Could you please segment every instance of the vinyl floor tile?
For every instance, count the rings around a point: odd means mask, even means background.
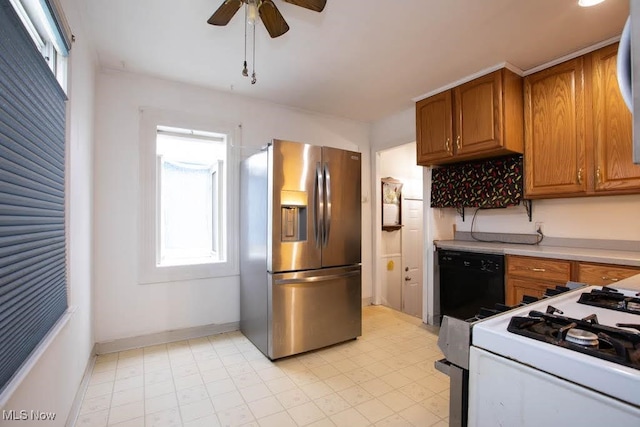
[[[448,426],[449,379],[434,369],[434,362],[442,358],[433,329],[424,327],[420,320],[381,306],[363,307],[363,335],[356,340],[273,362],[263,356],[239,331],[97,356],[75,427],[208,427],[231,426],[284,427],[308,426],[312,427],[403,426]]]

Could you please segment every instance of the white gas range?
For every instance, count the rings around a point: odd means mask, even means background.
[[[640,325],[640,298],[636,296],[638,290],[627,290],[615,287],[622,295],[613,296],[601,287],[582,287],[487,319],[474,325],[472,331],[472,345],[469,352],[468,426],[537,426],[541,425],[612,426],[640,426],[640,331],[632,327],[619,328],[617,324]],[[615,300],[607,303],[618,309],[604,308],[577,302],[581,298],[586,301],[601,303],[600,299]],[[594,323],[594,313],[598,324]]]

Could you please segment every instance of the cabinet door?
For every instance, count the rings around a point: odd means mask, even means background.
[[[627,278],[640,273],[640,268],[614,265],[583,263],[578,263],[577,281],[589,284],[590,285],[605,286],[614,284],[620,280]]]
[[[503,146],[502,135],[502,76],[500,70],[458,86],[454,90],[455,120],[455,139],[454,143],[457,155],[464,155],[497,148]]]
[[[516,278],[507,278],[506,297],[506,305],[515,305],[520,303],[525,295],[540,298],[543,296],[547,288],[553,288],[558,284],[551,282],[543,282],[535,280],[528,280]]]
[[[613,44],[592,53],[593,63],[593,108],[595,163],[595,191],[605,191],[609,193],[621,190],[640,189],[640,166],[633,164],[632,157],[632,116],[621,96],[616,76],[617,44]]]
[[[445,91],[443,93],[427,98],[416,103],[416,112],[417,164],[427,166],[439,161],[453,157],[452,132],[452,100],[451,91]]]
[[[586,162],[585,153],[586,149],[584,93],[584,77],[583,56],[525,77],[525,198],[560,197],[570,194],[576,195],[586,191]]]

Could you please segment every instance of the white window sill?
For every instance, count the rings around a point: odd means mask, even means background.
[[[159,267],[155,266],[144,268],[142,265],[139,273],[138,284],[145,285],[159,283],[204,279],[239,275],[239,271],[238,267],[230,262],[216,263],[192,265],[162,266]]]

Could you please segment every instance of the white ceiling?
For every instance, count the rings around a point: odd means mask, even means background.
[[[306,110],[363,121],[374,121],[412,106],[412,99],[499,63],[507,62],[525,71],[571,53],[619,35],[629,12],[629,0],[610,0],[591,8],[580,8],[575,0],[330,0],[321,14],[278,0],[274,1],[291,28],[289,33],[272,40],[261,23],[256,31],[256,64],[257,84],[251,86],[250,79],[241,76],[244,48],[244,11],[240,11],[225,28],[212,26],[206,22],[223,0],[77,0],[85,26],[96,47],[101,66],[157,76],[257,98]]]

